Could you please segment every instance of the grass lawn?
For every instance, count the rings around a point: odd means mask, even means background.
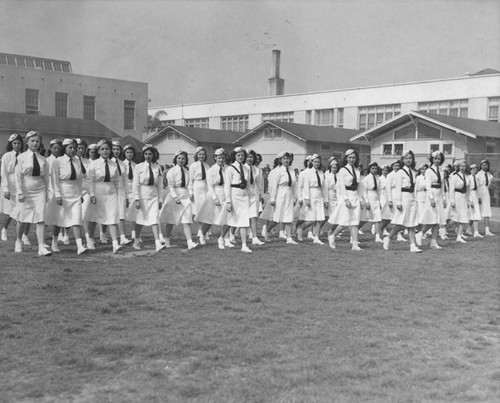
[[[255,248],[252,255],[233,250],[218,251],[213,237],[207,246],[187,253],[180,232],[174,233],[176,247],[154,255],[150,232],[145,232],[148,250],[135,254],[130,247],[120,256],[110,254],[111,246],[98,246],[97,252],[78,257],[71,247],[60,246],[63,252],[47,259],[36,256],[36,249],[14,255],[12,228],[9,242],[0,242],[0,401],[80,402],[173,401],[226,402],[411,402],[432,401],[467,402],[500,401],[500,224],[494,224],[491,229],[499,235],[458,245],[453,240],[441,242],[443,251],[428,250],[428,240],[422,254],[409,254],[407,243],[392,242],[393,250],[386,252],[367,235],[361,236],[363,252],[351,252],[346,240],[338,240],[336,251],[307,242],[293,247],[278,241]]]

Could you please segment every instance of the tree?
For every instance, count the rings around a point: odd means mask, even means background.
[[[149,115],[148,113],[148,119],[146,131],[148,132],[157,130],[158,129],[162,126],[162,122],[161,118],[167,116],[167,112],[163,111],[164,110],[159,110],[153,115]]]

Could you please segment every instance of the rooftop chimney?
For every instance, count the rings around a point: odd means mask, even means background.
[[[284,95],[284,79],[280,78],[280,50],[276,49],[272,51],[272,62],[273,60],[272,68],[272,72],[273,76],[269,79],[270,91],[270,96]]]

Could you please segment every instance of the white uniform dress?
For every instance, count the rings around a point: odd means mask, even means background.
[[[428,225],[435,225],[433,224],[446,225],[446,220],[445,209],[443,204],[444,190],[444,175],[443,170],[439,167],[433,165],[425,171],[426,189],[426,196],[425,208],[421,220],[421,224]],[[434,201],[436,205],[432,207],[431,201]]]
[[[346,165],[340,169],[337,175],[338,179],[338,199],[336,207],[328,221],[331,224],[336,224],[342,226],[358,226],[360,222],[360,210],[361,190],[359,185],[360,175],[359,170],[352,166]],[[346,200],[350,200],[351,208],[348,208],[346,204]]]
[[[119,179],[118,184],[118,209],[119,219],[122,220],[126,219],[127,201],[129,199],[128,192],[126,172],[126,166],[123,161],[114,157],[113,160],[117,165],[117,171]]]
[[[277,168],[269,183],[269,189],[270,197],[268,202],[261,215],[261,218],[280,223],[292,223],[294,216],[294,206],[297,196],[297,184],[294,173],[288,167],[288,173],[286,167],[282,166]],[[271,202],[275,202],[275,206],[271,206]]]
[[[466,175],[462,173],[458,172],[450,176],[449,182],[450,184],[450,213],[449,215],[450,219],[458,223],[468,224],[469,220],[469,214],[470,184]],[[455,203],[455,208],[451,207],[451,203]]]
[[[491,203],[489,189],[491,185],[493,177],[491,173],[480,170],[476,175],[476,179],[478,187],[477,193],[481,201],[480,209],[482,217],[492,217]]]
[[[44,221],[49,183],[49,168],[46,159],[38,153],[34,153],[28,150],[16,157],[18,162],[15,169],[16,197],[21,193],[24,195],[25,199],[24,203],[17,202],[11,216],[16,221],[24,223],[39,223]],[[37,159],[40,169],[40,176],[32,176],[33,170],[33,158],[34,154]]]
[[[227,225],[234,227],[240,227],[244,228],[249,227],[250,211],[250,200],[248,188],[242,189],[242,180],[248,181],[249,175],[250,172],[246,166],[237,162],[235,162],[228,166],[226,173],[227,180],[224,188],[226,200],[231,202],[232,209],[227,219]],[[242,178],[241,172],[243,172],[243,176]]]
[[[366,221],[371,222],[381,222],[382,218],[381,211],[380,192],[380,181],[378,176],[370,173],[362,180],[362,188],[364,203],[371,205],[369,210],[365,208]]]
[[[226,199],[224,191],[224,185],[226,180],[226,175],[227,165],[220,166],[215,164],[207,170],[207,176],[208,193],[200,210],[197,216],[195,217],[198,222],[219,226],[226,225],[228,213],[226,207]],[[217,200],[220,204],[219,206],[215,205]]]
[[[478,191],[477,193],[478,187],[476,177],[472,175],[469,176],[470,192],[470,201],[473,206],[469,210],[469,219],[475,221],[479,221],[482,219],[479,202],[478,201]]]
[[[426,186],[425,175],[419,173],[415,180],[415,192],[417,204],[418,214],[418,218],[420,224],[425,210],[426,196]]]
[[[111,225],[116,224],[120,221],[118,209],[118,198],[119,182],[121,179],[118,175],[116,162],[109,160],[105,160],[101,157],[90,162],[87,172],[88,190],[91,197],[95,196],[96,204],[90,204],[84,217],[84,220],[98,223],[104,225]],[[108,165],[110,175],[109,182],[105,182],[106,176],[106,161]]]
[[[138,165],[134,162],[130,160],[125,160],[123,162],[126,168],[125,170],[126,186],[126,191],[129,198],[129,207],[134,207],[130,205],[134,200],[134,196],[132,188],[133,184],[134,172],[134,168]],[[162,185],[162,190],[163,188],[163,183]]]
[[[394,202],[393,207],[389,207],[389,202],[393,202],[394,194],[394,179],[397,172],[395,171],[390,171],[385,178],[385,180],[381,178],[381,187],[385,189],[385,200],[383,195],[381,198],[381,204],[382,208],[381,213],[383,220],[392,220],[395,211]]]
[[[250,201],[250,218],[255,218],[259,217],[260,201],[262,189],[260,176],[261,174],[260,170],[256,167],[245,164],[246,168],[248,168],[249,173],[249,177],[247,183]]]
[[[448,221],[451,217],[450,216],[450,209],[451,211],[450,204],[450,181],[449,176],[448,178],[444,178],[444,189],[443,198],[446,202],[444,207],[445,215],[445,216]]]
[[[169,224],[177,225],[182,224],[190,224],[193,222],[192,213],[192,204],[189,195],[188,186],[190,178],[189,170],[184,167],[182,168],[178,165],[176,165],[167,171],[168,191],[163,207],[160,212],[160,221]],[[176,197],[181,201],[178,205],[174,199]],[[184,174],[184,181],[183,178],[183,172]]]
[[[326,172],[325,175],[325,180],[326,188],[328,196],[328,211],[326,214],[330,217],[334,210],[337,203],[337,175],[330,172]]]
[[[395,225],[400,225],[407,228],[413,228],[418,226],[419,222],[418,208],[415,196],[415,192],[416,172],[405,166],[398,170],[394,178],[394,215],[391,223]],[[403,206],[401,210],[396,207],[399,205]]]
[[[83,175],[80,162],[79,157],[71,157],[64,155],[55,160],[52,165],[51,172],[54,196],[48,203],[47,206],[45,225],[55,225],[59,227],[69,227],[78,225],[82,225],[82,207]],[[58,205],[56,201],[58,197],[62,198],[62,205]],[[74,178],[71,179],[72,170],[71,163],[73,164],[74,170]]]
[[[328,201],[328,196],[326,188],[324,173],[320,170],[313,168],[309,169],[304,177],[304,183],[302,195],[304,202],[304,218],[307,222],[311,221],[315,222],[320,221],[324,221],[325,217],[324,201]],[[306,199],[310,202],[311,206],[307,206]]]
[[[90,164],[90,160],[84,157],[80,158],[80,165],[82,172],[82,194],[83,202],[81,206],[82,210],[82,218],[86,217],[87,213],[90,203],[90,198],[88,178],[88,168]]]
[[[209,168],[209,165],[201,161],[196,161],[190,165],[189,169],[190,175],[190,179],[188,187],[189,193],[193,198],[192,207],[193,215],[197,215],[204,201],[208,191],[206,176],[206,174]]]
[[[133,197],[133,201],[129,206],[127,220],[134,222],[140,225],[147,226],[158,224],[159,205],[162,201],[163,178],[160,166],[156,163],[151,163],[151,173],[150,170],[150,164],[145,162],[136,165],[133,171],[132,191]],[[135,201],[140,201],[140,209],[135,208]]]
[[[299,174],[297,180],[297,189],[296,193],[297,193],[298,202],[295,207],[294,216],[296,219],[304,221],[305,219],[305,209],[303,201],[303,190],[305,177],[309,171],[313,168],[304,168]]]
[[[1,163],[1,174],[0,209],[0,213],[7,214],[5,215],[11,216],[16,204],[16,197],[15,172],[17,154],[14,150],[6,153],[2,156]],[[5,199],[4,195],[6,192],[10,192],[10,199]]]

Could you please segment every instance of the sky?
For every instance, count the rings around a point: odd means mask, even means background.
[[[99,0],[0,0],[0,52],[44,57],[71,61],[73,73],[149,83],[149,108],[173,105],[267,96],[272,68],[272,49],[281,49],[281,76],[285,81],[285,93],[290,94],[463,76],[487,68],[500,69],[500,0],[373,0],[285,1],[255,0],[239,1]]]

